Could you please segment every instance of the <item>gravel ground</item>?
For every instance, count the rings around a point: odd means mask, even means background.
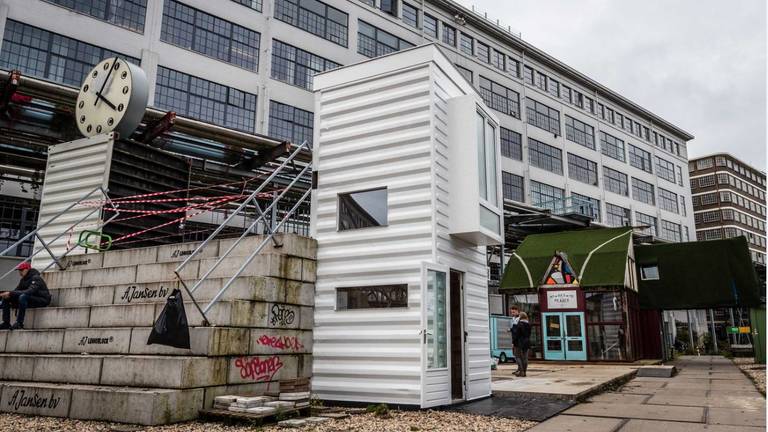
[[[322,425],[311,426],[298,429],[286,429],[275,426],[256,427],[243,425],[227,425],[215,422],[190,422],[165,426],[146,427],[122,425],[112,423],[41,417],[23,416],[11,414],[0,414],[0,431],[79,432],[243,432],[268,432],[293,430],[298,431],[327,432],[407,432],[424,431],[457,432],[514,432],[526,430],[537,423],[529,421],[437,411],[392,411],[388,418],[377,417],[373,414],[354,415],[346,419],[329,421]]]
[[[766,395],[766,365],[759,365],[754,363],[754,358],[742,358],[738,357],[733,359],[734,363],[754,381],[755,385],[762,394]]]

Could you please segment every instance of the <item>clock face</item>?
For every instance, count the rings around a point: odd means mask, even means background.
[[[79,130],[84,136],[89,137],[114,131],[128,138],[140,123],[147,105],[148,97],[148,83],[144,71],[139,67],[119,58],[109,58],[96,65],[85,78],[80,88],[76,104],[76,122]]]

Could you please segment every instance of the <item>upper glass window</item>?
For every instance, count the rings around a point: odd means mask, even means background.
[[[342,65],[282,42],[273,38],[271,78],[304,88],[308,90],[312,90],[312,79],[315,74],[336,68]]]
[[[232,0],[232,1],[260,12],[262,11],[263,1],[261,0]]]
[[[601,149],[603,154],[612,158],[625,162],[626,158],[625,154],[624,141],[620,139],[601,131],[600,133]]]
[[[20,70],[23,74],[49,80],[70,86],[79,87],[85,77],[95,65],[105,58],[116,56],[135,64],[140,65],[139,59],[118,53],[15,21],[8,19],[6,23],[2,47],[0,54],[0,67],[7,70]]]
[[[566,134],[566,138],[570,141],[575,142],[593,150],[595,149],[595,145],[594,128],[591,126],[567,115],[565,116]]]
[[[480,94],[485,103],[491,108],[500,112],[519,118],[520,114],[519,95],[517,92],[482,76],[480,76],[479,86]]]
[[[464,33],[461,33],[460,38],[460,50],[466,54],[471,56],[474,55],[474,39],[470,36]]]
[[[640,169],[649,173],[652,173],[652,160],[650,152],[641,149],[629,143],[629,161],[630,165],[636,168]]]
[[[270,101],[269,124],[269,134],[274,137],[287,140],[297,144],[303,143],[305,141],[312,143],[313,135],[314,113],[304,110],[272,100]]]
[[[260,39],[259,33],[209,14],[190,7],[174,0],[165,0],[161,36],[162,41],[206,55],[216,59],[254,71],[258,69]]]
[[[338,230],[340,231],[382,226],[386,226],[388,222],[387,198],[388,192],[386,187],[378,189],[338,194]]]
[[[443,42],[448,45],[455,47],[457,42],[457,32],[455,28],[443,23],[443,30],[442,34],[443,38]]]
[[[342,310],[367,309],[392,308],[405,308],[408,304],[408,288],[407,284],[399,284],[395,285],[384,285],[352,287],[341,287],[337,288],[337,297],[336,310]]]
[[[275,0],[275,18],[339,45],[348,47],[348,14],[317,0]]]
[[[358,26],[358,53],[368,57],[377,57],[408,48],[413,47],[413,44],[369,24],[359,19]]]
[[[139,32],[143,32],[145,23],[147,4],[147,0],[44,0],[56,5],[82,13],[112,24],[131,30]]]
[[[500,132],[501,152],[502,156],[521,161],[522,159],[522,145],[521,134],[517,132],[501,127]]]
[[[478,157],[479,189],[480,196],[494,206],[498,206],[497,187],[498,180],[496,176],[497,161],[496,160],[496,127],[478,110],[476,122]]]
[[[555,110],[533,99],[527,98],[526,101],[526,113],[527,123],[543,129],[553,133],[553,134],[560,135],[560,115],[559,111]]]
[[[425,34],[433,38],[437,39],[438,35],[438,20],[432,16],[425,13],[423,16],[423,29]]]
[[[419,28],[419,23],[418,16],[419,18],[419,13],[417,8],[407,3],[402,3],[402,18],[403,22],[410,26],[415,28]]]

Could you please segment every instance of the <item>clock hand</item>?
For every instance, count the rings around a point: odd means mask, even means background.
[[[118,59],[118,57],[114,57],[113,61],[107,76],[106,77],[102,85],[100,90],[96,93],[97,97],[94,103],[94,106],[96,106],[103,90],[109,80],[109,76],[110,77],[112,72],[115,68],[115,63]]]
[[[101,94],[97,94],[97,100],[99,99],[103,100],[106,104],[114,110],[117,110],[117,107],[105,97]]]

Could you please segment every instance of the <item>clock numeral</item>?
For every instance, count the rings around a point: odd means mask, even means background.
[[[92,75],[94,78],[97,77],[98,73],[97,69],[96,71],[95,69],[92,74]]]
[[[83,114],[80,118],[80,122],[81,124],[85,122],[86,118]]]
[[[121,74],[121,79],[126,79],[128,74],[128,72],[127,71],[123,71]]]
[[[122,112],[124,108],[124,103],[123,105],[122,103],[118,105],[117,110],[120,112]]]
[[[80,101],[78,104],[79,109],[80,108],[83,108],[84,106],[85,101],[84,103],[84,101]]]
[[[127,94],[129,92],[129,88],[128,86],[124,86],[122,90],[123,94]]]
[[[86,130],[89,134],[92,130],[92,125],[89,124],[86,128]]]
[[[89,88],[90,88],[88,84],[85,84],[83,88],[84,93],[85,92],[88,92]]]
[[[116,70],[120,67],[120,63],[119,62],[115,62],[114,67],[115,71]]]
[[[110,63],[108,62],[106,63],[105,63],[103,67],[105,69],[103,70],[108,70],[110,66]]]
[[[96,132],[99,133],[101,133],[102,129],[102,126],[100,125],[99,124],[96,128]]]
[[[107,121],[108,126],[112,126],[114,124],[114,120],[111,116]]]

